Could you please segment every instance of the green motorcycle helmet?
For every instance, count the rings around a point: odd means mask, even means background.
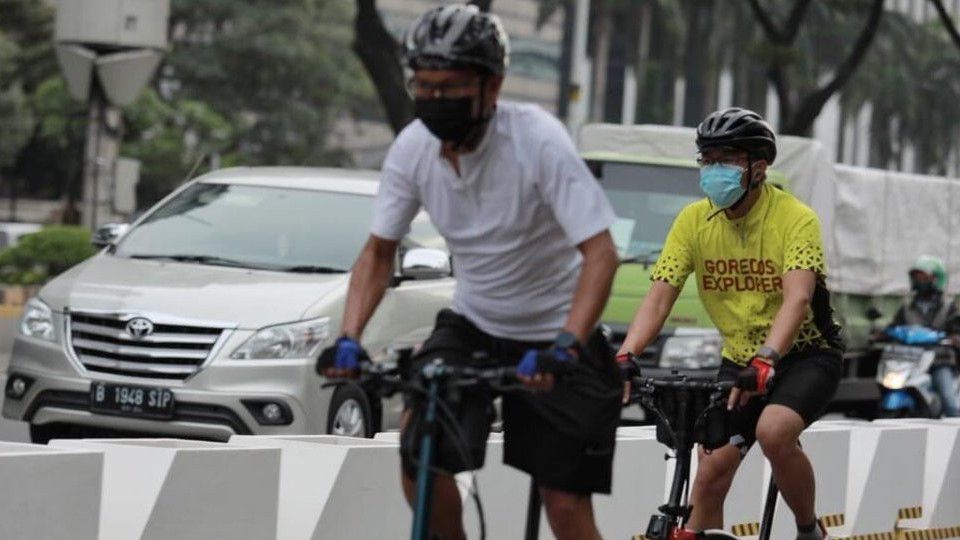
[[[947,275],[946,268],[942,260],[936,256],[926,255],[921,255],[911,267],[909,271],[911,275],[915,272],[922,272],[932,276],[934,286],[941,292],[946,291],[947,281]]]

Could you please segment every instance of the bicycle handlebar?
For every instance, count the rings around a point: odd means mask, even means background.
[[[399,391],[409,390],[422,391],[423,387],[419,384],[420,380],[442,380],[453,386],[469,386],[479,384],[486,384],[497,388],[502,391],[509,391],[522,388],[516,373],[516,367],[499,365],[487,367],[449,365],[439,358],[422,366],[416,373],[420,376],[409,379],[405,377],[400,366],[391,362],[376,363],[372,362],[361,364],[359,379],[355,381],[361,384],[371,384],[380,388],[385,395],[390,395]],[[332,379],[322,386],[335,386],[354,381],[353,379]]]
[[[631,382],[640,389],[647,388],[663,388],[676,389],[699,390],[712,390],[720,392],[727,391],[735,386],[735,381],[719,381],[681,378],[677,379],[656,379],[648,377],[634,377]]]

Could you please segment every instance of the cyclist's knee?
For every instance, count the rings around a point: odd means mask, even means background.
[[[797,427],[791,422],[786,422],[776,421],[771,418],[766,421],[762,421],[758,424],[756,432],[758,442],[767,459],[775,460],[782,455],[788,452],[792,452],[797,448],[799,434]],[[802,431],[802,422],[800,428]]]

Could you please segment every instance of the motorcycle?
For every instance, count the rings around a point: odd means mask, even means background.
[[[943,412],[943,401],[933,386],[930,370],[939,355],[948,355],[951,362],[956,362],[957,350],[946,337],[946,333],[919,326],[894,326],[885,331],[886,341],[875,344],[881,348],[876,380],[880,387],[879,417],[892,418],[918,417],[927,418],[939,418]]]

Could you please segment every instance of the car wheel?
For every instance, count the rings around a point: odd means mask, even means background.
[[[328,413],[328,422],[327,433],[335,435],[357,437],[372,437],[377,428],[368,396],[358,385],[352,383],[339,386],[332,396]]]

